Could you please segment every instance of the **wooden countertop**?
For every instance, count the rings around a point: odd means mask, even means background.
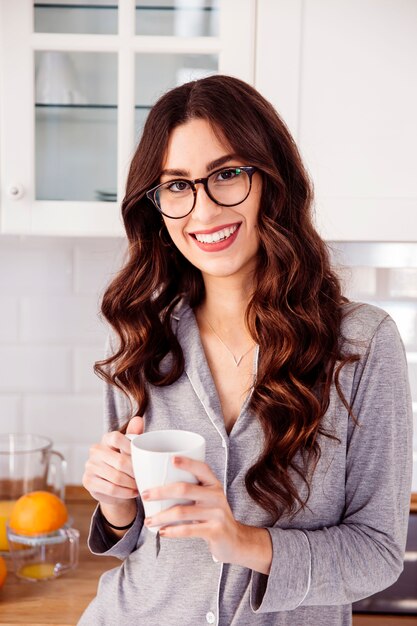
[[[5,585],[0,591],[0,624],[14,625],[19,624],[34,626],[52,625],[57,626],[72,626],[76,624],[83,611],[96,594],[98,579],[103,572],[120,564],[120,560],[110,557],[95,557],[89,551],[86,544],[91,516],[96,504],[82,486],[67,487],[66,494],[66,501],[70,516],[74,518],[73,526],[80,531],[80,542],[79,563],[76,569],[66,573],[54,580],[42,582],[21,581],[10,572],[7,577]]]
[[[95,557],[89,552],[86,543],[91,515],[95,507],[95,503],[81,486],[67,486],[66,499],[70,515],[74,518],[74,527],[80,531],[80,545],[79,564],[77,568],[52,581],[33,583],[19,580],[12,573],[8,574],[5,585],[0,591],[0,624],[10,626],[21,624],[28,626],[74,626],[85,608],[96,594],[98,579],[103,572],[120,564],[120,560],[109,557]],[[417,617],[383,616],[358,615],[353,616],[353,626],[417,626]],[[413,495],[412,510],[417,511],[417,496]]]

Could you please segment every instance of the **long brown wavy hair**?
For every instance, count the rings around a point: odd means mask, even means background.
[[[341,391],[338,379],[341,367],[357,357],[341,354],[340,330],[344,298],[337,278],[330,266],[328,250],[312,224],[312,186],[293,139],[274,108],[251,86],[235,78],[218,75],[184,84],[163,95],[151,110],[130,167],[122,213],[128,240],[128,254],[126,263],[108,287],[102,301],[102,313],[115,332],[119,342],[113,355],[95,364],[96,373],[123,391],[138,407],[137,414],[143,415],[148,402],[147,384],[161,386],[173,384],[183,372],[184,364],[182,349],[171,327],[171,316],[174,308],[184,296],[192,308],[198,307],[206,297],[202,275],[175,247],[163,243],[169,236],[160,216],[145,195],[145,191],[158,184],[170,134],[175,127],[195,118],[206,119],[232,151],[260,170],[263,182],[259,216],[259,246],[256,273],[256,289],[247,306],[246,321],[250,334],[259,347],[259,365],[250,404],[264,431],[264,448],[256,462],[248,471],[245,480],[249,495],[276,519],[285,512],[292,514],[306,505],[310,492],[311,473],[320,458],[319,435],[336,438],[322,427],[322,419],[328,407],[331,385],[335,384],[344,405],[352,413]],[[302,498],[294,480],[297,474],[307,487],[307,495]],[[172,356],[170,371],[160,369],[161,361],[170,352]]]

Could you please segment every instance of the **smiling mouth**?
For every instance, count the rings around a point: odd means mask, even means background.
[[[192,233],[192,235],[195,239],[201,243],[212,244],[227,240],[230,237],[235,233],[238,228],[239,228],[240,224],[236,224],[229,227],[226,227],[222,229],[212,233]]]

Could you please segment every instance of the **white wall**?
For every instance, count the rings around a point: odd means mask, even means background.
[[[384,309],[390,314],[396,323],[403,341],[407,357],[412,400],[414,429],[413,450],[413,479],[412,490],[417,493],[417,244],[391,244],[351,243],[345,242],[332,244],[334,262],[338,264],[338,274],[342,281],[343,290],[347,297],[353,300],[371,303]]]
[[[102,358],[106,330],[98,315],[100,294],[121,261],[125,244],[119,239],[70,239],[11,237],[1,236],[0,242],[0,432],[32,432],[50,437],[54,442],[54,447],[65,455],[69,467],[67,483],[80,483],[89,446],[100,439],[102,432],[102,385],[92,370],[94,361]]]

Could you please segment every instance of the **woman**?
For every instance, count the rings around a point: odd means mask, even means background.
[[[129,259],[105,293],[101,310],[113,329],[107,357],[95,369],[106,380],[107,435],[91,449],[83,483],[98,502],[88,542],[93,553],[118,556],[123,565],[102,575],[97,595],[78,623],[95,625],[128,623],[193,626],[199,624],[240,625],[343,626],[351,624],[351,603],[394,583],[402,569],[411,482],[411,408],[403,346],[393,321],[380,308],[350,303],[343,297],[324,244],[311,223],[311,186],[292,137],[273,108],[249,85],[227,76],[214,76],[181,86],[165,94],[151,110],[131,166],[122,211],[129,244]],[[177,484],[137,494],[125,433],[172,428],[191,430],[202,434],[207,441],[206,463],[179,458],[176,463],[196,475],[199,485]],[[196,502],[191,506],[177,506],[144,521],[142,499],[162,499],[181,496]],[[147,529],[162,524],[159,553],[154,534]]]

